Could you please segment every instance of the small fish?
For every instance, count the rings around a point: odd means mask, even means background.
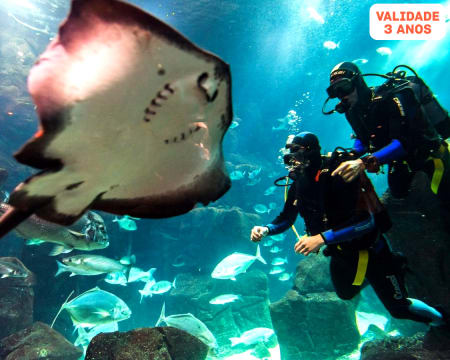
[[[137,225],[135,221],[132,219],[136,219],[126,215],[120,218],[119,218],[116,216],[113,220],[113,222],[117,222],[120,228],[127,231],[133,231],[137,230]]]
[[[268,250],[272,253],[278,253],[282,251],[282,249],[277,246],[275,246],[269,249],[271,250]]]
[[[165,316],[165,304],[164,302],[161,312],[160,316],[155,326],[156,328],[162,321],[168,325],[185,331],[196,337],[209,347],[213,349],[217,348],[217,342],[214,336],[204,323],[193,315],[189,313],[184,314],[180,314]]]
[[[239,123],[236,121],[234,119],[230,125],[229,129],[233,129],[239,126]]]
[[[265,190],[264,195],[267,196],[271,195],[275,192],[276,188],[276,186],[270,186],[269,188]]]
[[[269,237],[275,241],[279,242],[283,241],[286,237],[286,234],[284,233],[279,233],[281,234],[272,235]]]
[[[277,258],[275,258],[271,261],[271,265],[283,265],[288,263],[288,262],[287,258],[275,257]]]
[[[153,278],[153,274],[156,268],[150,268],[147,272],[137,267],[131,267],[129,272],[128,279],[125,273],[120,271],[118,272],[108,273],[103,281],[110,283],[110,284],[126,286],[128,282],[129,283],[135,282],[139,281],[146,282],[151,278]]]
[[[321,15],[317,12],[317,10],[311,7],[308,7],[307,10],[309,14],[309,17],[316,21],[318,23],[323,25],[325,22],[325,21]]]
[[[231,180],[240,180],[245,177],[245,171],[240,171],[236,170],[236,171],[231,172],[230,176]]]
[[[131,265],[136,263],[136,257],[133,253],[133,255],[129,255],[125,256],[120,259],[120,263],[124,265]]]
[[[254,170],[249,172],[248,177],[249,179],[253,179],[257,177],[260,173],[262,169],[260,166],[259,168],[258,168]]]
[[[368,60],[363,58],[361,58],[351,61],[355,64],[359,65],[368,63]]]
[[[150,292],[153,294],[162,294],[167,292],[176,287],[175,284],[175,280],[172,282],[164,280],[163,281],[159,281],[154,284],[154,285],[150,287]]]
[[[269,273],[270,275],[274,275],[282,273],[285,271],[285,268],[284,268],[280,266],[275,266],[272,268],[271,269]]]
[[[127,286],[127,282],[128,283],[126,275],[122,272],[115,272],[113,273],[108,273],[104,279],[105,282],[115,285],[118,285]]]
[[[0,279],[7,278],[24,278],[28,276],[28,274],[23,268],[16,264],[11,262],[0,260]]]
[[[284,273],[282,274],[277,278],[281,281],[286,281],[290,279],[291,279],[292,275],[293,274]]]
[[[152,297],[154,293],[155,294],[162,294],[167,292],[176,287],[175,284],[176,279],[174,279],[173,283],[164,280],[162,281],[157,282],[153,279],[152,279],[147,282],[142,290],[138,290],[141,295],[141,299],[140,302],[142,302],[143,297],[147,297],[148,296]]]
[[[338,48],[339,48],[340,42],[336,43],[332,41],[328,40],[329,41],[325,41],[323,44],[324,47],[329,50],[334,50]]]
[[[130,270],[128,277],[128,283],[130,283],[139,281],[143,282],[147,282],[152,279],[154,280],[154,279],[153,275],[156,270],[156,268],[151,268],[147,271],[142,270],[141,268],[135,267],[131,267]]]
[[[274,333],[273,329],[267,328],[256,328],[243,332],[240,337],[232,337],[228,339],[231,341],[231,348],[241,343],[246,345],[250,345],[268,341]]]
[[[384,56],[390,56],[392,54],[392,50],[388,47],[380,47],[376,49],[376,52],[381,55]]]
[[[184,255],[182,254],[180,254],[180,255],[176,257],[172,264],[172,266],[177,267],[182,267],[186,265],[186,260]]]
[[[243,273],[253,264],[255,260],[258,260],[264,264],[267,264],[265,260],[262,258],[259,245],[257,247],[256,255],[254,256],[236,252],[230,255],[225,258],[216,266],[211,275],[212,278],[221,279],[227,279],[236,280],[236,275]]]
[[[254,206],[254,210],[258,213],[262,214],[268,212],[268,208],[264,205],[262,204],[257,204]]]
[[[262,244],[264,245],[262,246],[268,247],[273,245],[274,241],[272,239],[266,238],[267,239],[264,239]]]
[[[99,255],[93,255],[86,254],[82,255],[77,255],[65,258],[62,259],[62,263],[57,261],[58,266],[58,270],[55,277],[64,272],[71,272],[70,276],[79,275],[95,275],[114,272],[122,272],[126,273],[130,270],[129,266],[123,264],[119,261]]]
[[[69,302],[64,302],[53,322],[54,323],[60,312],[64,309],[68,311],[72,320],[74,325],[78,327],[85,327],[92,328],[99,325],[103,325],[125,320],[131,316],[131,311],[125,302],[114,294],[113,294],[96,287],[81,294]]]
[[[211,304],[218,305],[222,305],[224,304],[233,302],[237,300],[242,300],[241,296],[240,295],[230,294],[223,294],[225,295],[220,295],[216,297],[215,297],[208,302]]]

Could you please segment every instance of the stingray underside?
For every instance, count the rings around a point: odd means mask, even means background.
[[[205,204],[218,199],[229,189],[230,181],[224,168],[222,139],[232,120],[230,68],[218,57],[200,49],[175,30],[149,14],[133,6],[117,0],[73,0],[69,16],[60,27],[58,35],[49,45],[30,72],[28,86],[40,119],[40,130],[14,155],[19,162],[43,170],[18,186],[11,195],[10,202],[17,209],[33,212],[44,219],[66,225],[80,217],[87,208],[140,217],[169,217],[187,212],[199,202]]]

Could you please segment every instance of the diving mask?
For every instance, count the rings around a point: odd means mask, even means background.
[[[350,94],[354,91],[355,87],[353,80],[353,76],[352,78],[342,78],[335,82],[330,85],[326,90],[328,95],[330,99],[337,98],[341,99],[344,97]]]

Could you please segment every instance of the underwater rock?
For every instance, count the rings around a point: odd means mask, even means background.
[[[430,190],[428,179],[424,173],[418,172],[412,182],[412,189],[407,198],[401,200],[393,198],[389,192],[385,193],[382,200],[391,216],[393,226],[388,234],[393,250],[402,252],[407,258],[409,270],[406,275],[406,282],[410,297],[417,298],[426,302],[431,305],[440,305],[448,312],[450,312],[450,243],[449,238],[450,216],[448,211],[442,208],[440,202]]]
[[[296,270],[294,281],[295,289],[301,294],[328,292],[332,292],[334,291],[329,270],[329,257],[326,257],[319,253],[317,256],[313,255],[307,257],[298,263]]]
[[[270,310],[274,329],[277,335],[280,346],[281,359],[285,360],[300,359],[304,360],[335,359],[339,356],[351,352],[357,348],[360,338],[355,319],[355,310],[353,302],[340,300],[334,292],[313,293],[302,295],[295,290],[289,290],[282,299],[270,305]]]
[[[37,359],[56,360],[78,360],[83,353],[82,350],[74,346],[60,334],[45,324],[40,322],[36,322],[31,326],[5,338],[0,341],[0,360],[33,360]]]
[[[450,333],[447,332],[446,336],[440,338],[439,345],[431,346],[427,343],[428,333],[425,337],[423,333],[410,337],[392,337],[366,342],[361,349],[361,360],[377,360],[381,359],[386,360],[438,360],[440,359],[445,360],[450,359]]]
[[[166,315],[186,313],[191,313],[203,322],[216,338],[219,347],[218,351],[220,356],[229,356],[232,352],[230,337],[238,337],[245,331],[259,327],[272,328],[269,307],[267,276],[260,270],[252,270],[237,276],[236,281],[215,279],[211,278],[210,275],[178,274],[176,282],[176,288],[172,289],[170,296],[166,300]],[[221,305],[209,304],[210,299],[222,294],[232,294],[239,295],[239,300]]]
[[[208,351],[208,347],[195,337],[184,331],[171,327],[158,327],[154,328],[141,328],[126,332],[102,333],[94,337],[89,345],[86,354],[86,360],[175,360],[202,360],[206,358]]]
[[[32,287],[35,282],[34,274],[29,271],[21,261],[13,257],[0,257],[1,262],[11,263],[13,265],[18,266],[25,276],[17,277],[5,277],[0,279],[0,339],[8,336],[31,325],[33,321],[33,310],[34,292]]]

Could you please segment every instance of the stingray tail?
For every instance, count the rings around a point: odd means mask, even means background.
[[[66,299],[60,308],[52,322],[50,327],[53,328],[55,322],[61,312],[64,308],[66,304],[67,304],[69,299],[72,295],[74,292],[74,290],[72,290],[72,291]]]
[[[25,211],[11,206],[0,218],[0,238],[1,238],[33,214],[34,211],[29,209]]]

